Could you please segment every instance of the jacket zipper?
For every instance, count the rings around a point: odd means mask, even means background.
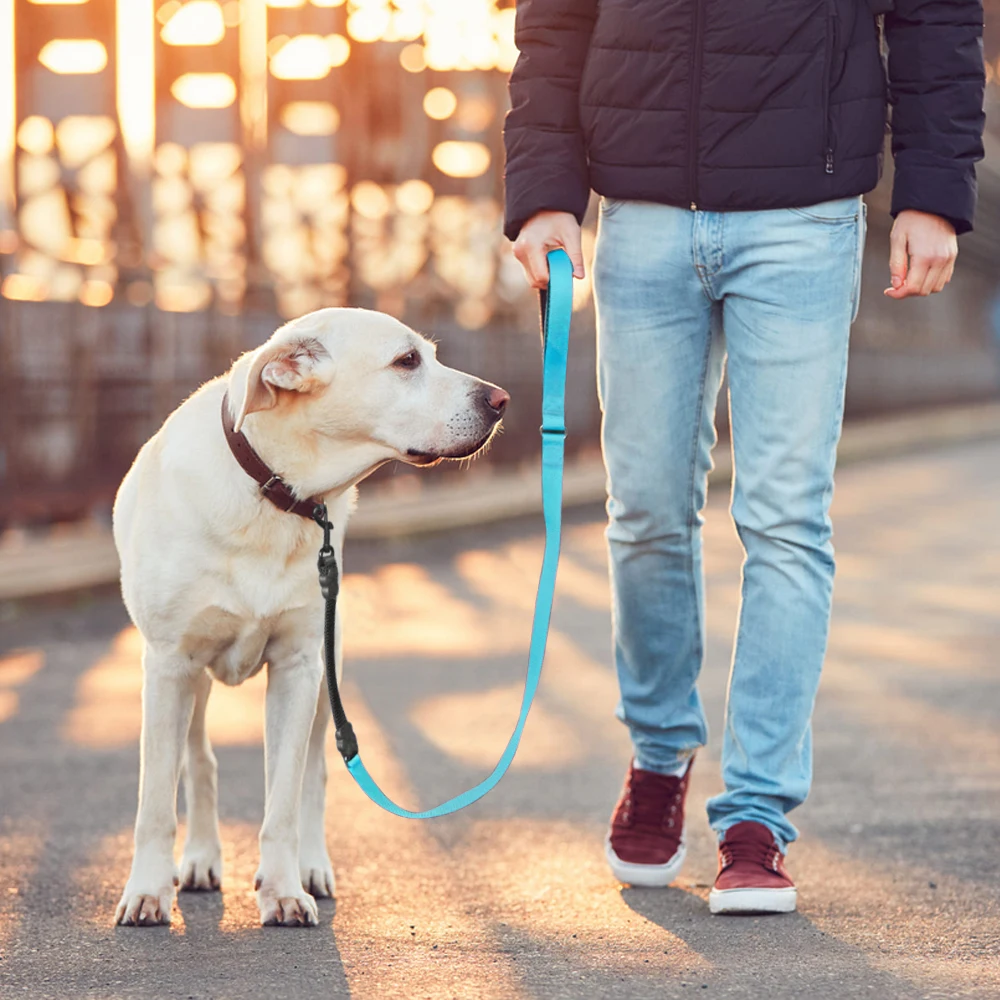
[[[823,112],[824,116],[824,141],[825,171],[828,175],[834,173],[834,157],[831,98],[837,35],[837,15],[835,5],[835,0],[828,0],[828,7],[825,46],[825,67]]]
[[[690,210],[696,211],[698,198],[697,173],[698,163],[698,111],[702,68],[703,24],[703,0],[693,0],[693,43],[691,92],[689,112],[689,193]]]

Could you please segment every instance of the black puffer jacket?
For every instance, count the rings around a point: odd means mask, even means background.
[[[510,79],[512,108],[506,119],[506,233],[512,240],[532,214],[544,209],[569,211],[582,218],[591,188],[605,196],[719,210],[795,207],[866,192],[877,184],[889,97],[895,162],[893,213],[913,208],[950,218],[959,232],[971,229],[975,197],[974,164],[982,155],[984,81],[981,0],[898,0],[883,22],[888,54],[888,88],[880,51],[878,22],[869,5],[887,0],[517,0],[516,39],[521,54]]]

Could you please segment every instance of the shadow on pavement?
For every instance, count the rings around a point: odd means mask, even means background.
[[[786,998],[872,995],[884,1000],[919,1000],[925,994],[908,982],[872,968],[863,952],[826,935],[802,913],[766,916],[716,917],[709,915],[705,898],[679,888],[660,890],[624,888],[621,895],[632,912],[676,935],[712,965],[708,995],[735,995],[735,989],[752,984],[756,995],[772,998]]]

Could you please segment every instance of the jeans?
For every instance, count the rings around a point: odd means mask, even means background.
[[[727,699],[722,764],[725,791],[708,802],[709,821],[718,835],[744,819],[767,824],[783,849],[798,835],[786,815],[807,797],[811,779],[811,718],[827,642],[834,570],[829,513],[836,449],[841,429],[850,327],[857,310],[865,226],[863,202],[856,196],[799,209],[746,212],[704,212],[633,201],[602,201],[593,273],[598,328],[599,388],[603,413],[602,441],[608,475],[608,540],[613,596],[614,654],[621,695],[617,715],[630,729],[637,767],[672,774],[707,741],[707,725],[697,685],[705,644],[701,527],[715,435],[713,419],[725,361],[728,373],[734,473],[731,511],[744,552],[741,604]]]

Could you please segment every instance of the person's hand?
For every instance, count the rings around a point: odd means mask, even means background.
[[[924,296],[941,291],[951,279],[958,251],[956,235],[952,223],[939,216],[915,210],[903,210],[897,215],[890,236],[890,260],[891,286],[883,291],[885,295],[894,299],[902,299],[913,296]]]
[[[546,256],[550,250],[561,248],[566,251],[573,265],[574,278],[584,278],[584,268],[581,245],[581,227],[573,214],[559,211],[542,211],[537,213],[522,227],[513,247],[514,255],[521,264],[531,287],[538,289],[547,287],[549,278]]]

